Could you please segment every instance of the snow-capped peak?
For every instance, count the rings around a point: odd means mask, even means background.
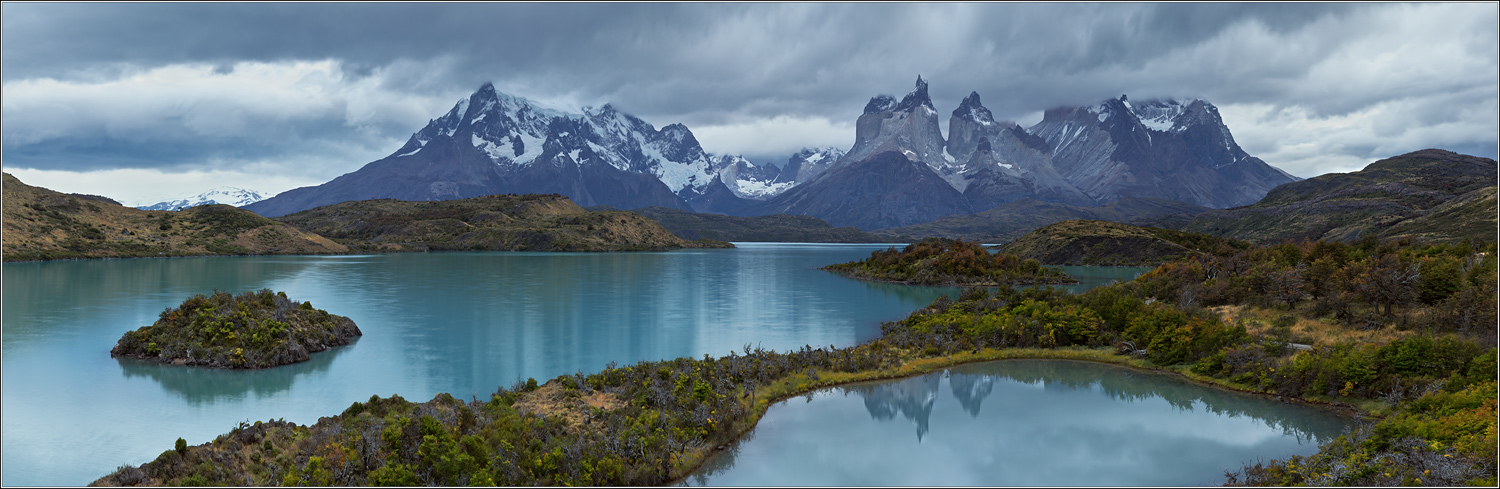
[[[195,206],[213,204],[226,204],[239,207],[263,200],[268,197],[255,191],[235,187],[221,186],[191,197],[181,199],[165,201],[154,204],[135,207],[144,210],[160,210],[175,211]]]
[[[987,126],[995,123],[991,111],[982,105],[978,92],[971,92],[952,113],[953,117],[967,118],[980,124]]]
[[[1170,99],[1149,100],[1130,107],[1133,114],[1149,129],[1162,132],[1180,132],[1197,121],[1186,120],[1182,116],[1187,113],[1197,104],[1203,104],[1207,110],[1213,110],[1212,106],[1199,99],[1188,99],[1181,101]]]

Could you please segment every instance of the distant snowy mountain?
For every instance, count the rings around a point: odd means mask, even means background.
[[[217,204],[226,204],[239,207],[264,200],[266,196],[254,191],[235,187],[221,186],[195,196],[182,199],[161,202],[149,205],[135,207],[142,210],[160,210],[175,211],[200,205]]]
[[[783,192],[793,186],[795,182],[778,182],[777,178],[782,170],[774,165],[766,164],[758,165],[741,156],[735,155],[712,156],[713,168],[720,179],[733,194],[741,198],[753,200],[764,200]]]
[[[824,148],[805,148],[789,157],[787,164],[783,166],[773,183],[791,183],[795,185],[799,185],[815,178],[845,156],[845,151],[834,147],[826,147]]]
[[[545,106],[530,100],[499,92],[488,82],[467,99],[460,100],[447,114],[433,120],[389,156],[320,186],[295,189],[247,207],[263,215],[276,216],[349,200],[383,198],[410,200],[442,200],[503,193],[560,193],[584,206],[607,205],[625,209],[658,206],[688,210],[699,208],[737,208],[782,192],[791,186],[774,182],[780,170],[771,165],[755,165],[740,156],[707,154],[687,126],[675,123],[659,129],[610,105],[582,108],[579,113]]]
[[[836,226],[852,225],[868,230],[925,222],[947,215],[978,212],[1023,199],[1080,206],[1104,204],[1128,197],[1170,199],[1206,207],[1223,208],[1253,203],[1277,186],[1297,179],[1246,153],[1238,146],[1213,105],[1203,100],[1154,100],[1133,104],[1123,96],[1090,107],[1061,107],[1046,111],[1042,121],[1027,129],[1011,121],[997,121],[973,92],[951,113],[948,137],[941,133],[926,81],[919,77],[913,90],[899,100],[890,94],[872,97],[856,123],[856,139],[848,152],[816,176],[805,178],[790,164],[782,170],[782,181],[796,180],[797,185],[745,210],[748,214],[804,214],[823,219]]]
[[[1030,128],[1029,132],[1044,139],[1051,150],[1051,157],[1056,170],[1062,177],[1100,204],[1126,197],[1163,198],[1214,208],[1227,208],[1255,203],[1276,186],[1298,179],[1248,154],[1238,146],[1215,106],[1203,100],[1155,100],[1133,102],[1122,96],[1093,106],[1056,108],[1045,112],[1043,120]]]

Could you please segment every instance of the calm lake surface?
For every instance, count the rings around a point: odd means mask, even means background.
[[[771,406],[752,434],[713,458],[680,485],[761,486],[1145,486],[1221,485],[1224,471],[1263,459],[1316,452],[1317,446],[1339,435],[1350,421],[1326,409],[1202,386],[1171,376],[1100,363],[1060,360],[1006,360],[966,365],[911,378],[829,388]]]
[[[242,422],[280,418],[307,425],[376,394],[423,402],[444,391],[461,398],[484,399],[498,388],[532,377],[541,381],[572,372],[595,373],[612,361],[622,364],[687,356],[722,355],[750,344],[783,351],[807,345],[845,347],[878,336],[880,322],[902,318],[944,293],[955,296],[959,289],[860,282],[815,269],[820,266],[865,258],[887,244],[849,245],[742,243],[738,249],[605,254],[498,252],[398,254],[355,256],[280,256],[105,260],[4,264],[2,379],[0,383],[0,485],[84,485],[122,465],[148,463],[182,436],[191,444],[202,444]],[[166,366],[108,356],[123,332],[152,324],[160,313],[195,294],[221,290],[239,292],[263,288],[284,291],[292,298],[353,319],[365,335],[353,344],[313,355],[309,362],[256,371],[229,371]],[[1094,285],[1131,278],[1147,269],[1066,268]]]

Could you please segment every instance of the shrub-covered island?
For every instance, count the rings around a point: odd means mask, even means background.
[[[990,253],[977,243],[943,238],[929,238],[907,246],[899,252],[892,248],[872,252],[870,257],[864,260],[825,266],[823,269],[859,279],[910,284],[978,286],[1057,284],[1069,284],[1078,282],[1059,269],[1045,267],[1036,261],[1005,253]]]
[[[112,357],[122,356],[153,360],[165,363],[223,368],[266,368],[309,360],[309,354],[347,344],[362,333],[351,319],[314,308],[307,302],[299,303],[289,300],[285,293],[263,289],[258,292],[246,292],[237,296],[217,290],[212,296],[196,295],[177,307],[164,310],[155,324],[125,333],[110,353]]]

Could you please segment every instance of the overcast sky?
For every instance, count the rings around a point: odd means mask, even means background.
[[[1106,98],[1199,97],[1217,105],[1238,143],[1249,153],[1300,177],[1352,171],[1378,159],[1430,147],[1495,158],[1500,130],[1500,39],[1496,4],[537,4],[67,4],[5,3],[0,16],[0,107],[4,168],[28,183],[61,191],[100,194],[133,205],[192,195],[222,184],[273,193],[329,180],[396,151],[415,131],[489,80],[506,93],[572,108],[610,103],[657,126],[684,122],[709,152],[747,155],[752,161],[781,163],[800,147],[852,146],[855,120],[872,95],[906,93],[921,74],[943,119],[967,93],[977,91],[996,117],[1031,125],[1051,106],[1096,104]]]

